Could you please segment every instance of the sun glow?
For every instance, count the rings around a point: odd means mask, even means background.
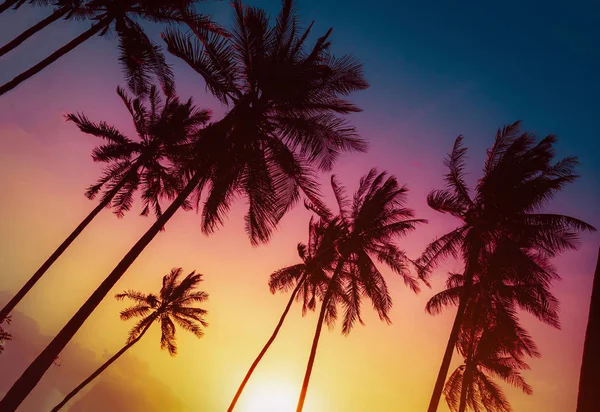
[[[255,388],[248,388],[250,389],[246,396],[240,401],[240,405],[239,412],[295,412],[298,396],[298,390],[285,383],[279,382],[266,382]]]

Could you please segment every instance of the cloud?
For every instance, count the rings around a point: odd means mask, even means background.
[[[147,364],[133,356],[125,355],[118,360],[119,365],[111,370],[107,370],[105,375],[100,377],[92,389],[78,398],[74,398],[69,412],[96,412],[106,411],[108,406],[112,412],[151,411],[184,411],[183,406],[180,400],[174,398],[167,385],[149,375]]]
[[[147,412],[184,411],[183,403],[175,396],[167,385],[150,375],[148,364],[128,352],[119,359],[68,404],[64,411],[75,412],[103,412],[107,410],[118,412],[143,411]],[[19,412],[47,412],[71,390],[105,361],[111,354],[100,357],[90,350],[75,342],[71,342],[62,353],[56,365],[52,366],[37,386],[19,408]],[[0,395],[4,395],[27,366],[44,348],[52,337],[41,334],[36,320],[18,311],[13,313],[12,321],[7,329],[13,336],[13,340],[6,343],[4,352],[0,357]],[[0,292],[0,302],[5,302],[8,296],[5,292]]]

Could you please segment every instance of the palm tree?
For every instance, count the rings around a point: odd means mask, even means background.
[[[72,12],[93,22],[90,28],[51,54],[43,60],[20,74],[0,87],[0,96],[14,88],[97,34],[103,36],[113,27],[119,38],[120,61],[122,65],[130,88],[137,94],[147,93],[153,75],[162,84],[173,85],[173,75],[162,54],[161,47],[153,43],[136,20],[141,19],[161,23],[176,24],[185,23],[198,29],[209,30],[215,33],[223,33],[207,16],[196,14],[191,7],[195,0],[177,0],[154,2],[139,0],[89,0],[83,5],[66,2],[64,8],[59,7],[57,13],[63,12],[68,13]],[[43,22],[51,23],[52,17],[61,18],[53,15],[24,32],[19,38],[24,38],[28,32],[43,28]]]
[[[421,219],[414,219],[412,210],[405,207],[407,189],[398,185],[397,178],[372,170],[362,178],[351,202],[346,195],[345,188],[339,184],[333,175],[331,182],[339,210],[336,216],[327,208],[310,206],[327,224],[339,226],[341,235],[333,244],[339,255],[336,260],[334,270],[323,295],[320,312],[302,388],[296,412],[302,411],[315,358],[321,331],[324,322],[332,327],[337,317],[337,307],[339,303],[344,310],[342,332],[346,336],[358,320],[362,325],[361,312],[361,303],[364,296],[369,298],[382,321],[391,322],[388,315],[392,305],[392,301],[384,277],[374,263],[372,258],[387,266],[402,277],[407,285],[415,292],[420,291],[417,282],[411,276],[408,269],[410,261],[405,255],[392,241],[397,237],[402,236],[415,229],[417,224],[425,222]]]
[[[302,302],[302,312],[303,316],[308,310],[314,310],[316,306],[316,299],[323,294],[329,279],[326,272],[332,269],[331,265],[337,255],[331,243],[339,235],[332,225],[326,225],[311,218],[309,225],[309,238],[307,244],[298,243],[298,254],[303,263],[281,268],[270,275],[269,285],[271,293],[279,291],[293,291],[274,331],[252,364],[239,387],[229,407],[228,412],[233,410],[253,372],[276,338],[295,299]]]
[[[131,99],[123,89],[117,87],[117,92],[130,113],[138,135],[136,140],[128,138],[115,127],[104,122],[94,123],[82,114],[69,114],[65,117],[76,124],[82,132],[103,139],[105,143],[95,148],[92,153],[92,159],[97,162],[106,163],[104,171],[97,183],[89,187],[85,194],[90,199],[94,199],[99,193],[103,192],[99,203],[89,214],[59,246],[6,305],[0,311],[0,320],[6,317],[43,276],[52,265],[102,210],[110,206],[118,217],[121,217],[131,208],[135,192],[140,191],[143,205],[142,215],[147,215],[152,209],[158,218],[161,213],[160,198],[173,199],[180,188],[181,182],[173,176],[167,157],[170,153],[174,153],[178,145],[185,143],[193,133],[209,119],[209,112],[195,108],[191,99],[183,103],[173,95],[168,96],[164,102],[155,86],[151,86],[147,101],[139,98]]]
[[[314,203],[319,204],[319,192],[315,178],[317,170],[330,170],[339,152],[351,150],[366,150],[365,144],[340,115],[360,110],[346,99],[350,92],[367,88],[360,63],[352,57],[335,58],[330,52],[329,32],[307,51],[305,45],[309,30],[300,31],[291,1],[286,0],[274,28],[270,28],[263,11],[233,3],[236,14],[236,35],[229,39],[212,36],[203,42],[188,36],[184,42],[191,49],[179,50],[174,43],[185,37],[170,31],[165,37],[169,43],[169,49],[189,58],[189,62],[202,74],[211,91],[231,108],[224,118],[201,131],[182,157],[188,162],[181,167],[188,182],[173,202],[132,248],[38,357],[30,365],[0,402],[0,410],[13,412],[33,388],[58,355],[130,266],[179,208],[185,204],[192,193],[197,207],[204,188],[206,197],[202,207],[202,230],[208,234],[216,229],[236,197],[245,196],[248,200],[249,208],[246,218],[246,229],[253,245],[268,241],[279,220],[299,199],[301,190]]]
[[[58,0],[53,3],[54,11],[47,17],[30,27],[0,48],[0,57],[14,49],[29,38],[45,28],[54,22],[62,18],[66,20],[75,19],[79,19],[89,17],[90,12],[85,9],[81,0]],[[33,4],[46,5],[49,3],[43,0],[39,1],[29,1]],[[25,2],[23,0],[14,6],[19,6]]]
[[[503,331],[479,327],[477,335],[474,342],[470,340],[473,336],[469,331],[459,340],[458,347],[465,360],[450,376],[444,388],[444,395],[449,407],[452,412],[464,412],[467,406],[475,412],[512,412],[510,404],[501,388],[492,380],[491,376],[497,377],[528,394],[532,394],[532,387],[524,380],[519,371],[530,367],[523,361],[523,352],[536,352],[538,350],[527,335],[520,337],[518,333],[508,335]],[[472,346],[475,348],[471,355],[465,355]],[[466,379],[467,372],[471,378]]]
[[[459,227],[437,239],[428,246],[417,262],[421,276],[427,275],[447,256],[461,257],[464,263],[464,288],[430,403],[428,412],[436,412],[441,396],[451,359],[472,287],[475,274],[480,271],[482,263],[502,239],[509,239],[544,258],[550,258],[565,250],[576,249],[579,230],[596,230],[583,221],[567,216],[543,212],[543,206],[559,191],[578,177],[574,172],[578,160],[574,157],[568,157],[553,163],[555,156],[553,149],[556,137],[552,134],[537,142],[534,134],[520,132],[520,121],[498,131],[485,163],[482,177],[476,186],[475,197],[471,197],[464,173],[466,148],[462,147],[462,136],[458,137],[446,163],[449,170],[445,177],[447,189],[432,191],[428,196],[428,204],[435,210],[453,215],[462,221]]]
[[[126,298],[134,301],[135,305],[122,311],[120,315],[121,319],[125,321],[137,317],[142,317],[131,330],[125,346],[114,355],[66,396],[51,412],[59,411],[72,398],[142,338],[154,322],[161,324],[161,349],[167,349],[171,356],[175,356],[177,352],[176,339],[176,325],[200,338],[204,335],[202,328],[208,326],[204,319],[207,311],[197,307],[193,304],[205,302],[208,298],[208,294],[203,291],[195,290],[202,279],[202,275],[192,272],[179,282],[179,278],[183,272],[182,268],[174,268],[164,277],[159,295],[147,294],[131,290],[116,295],[115,299],[122,300]]]
[[[528,263],[518,257],[505,245],[500,245],[486,264],[484,273],[476,273],[470,297],[465,310],[466,315],[461,327],[457,348],[465,359],[465,366],[459,371],[462,382],[457,390],[454,376],[452,385],[446,382],[446,390],[451,387],[457,398],[458,411],[463,412],[467,406],[470,386],[473,382],[475,364],[470,361],[476,357],[477,347],[484,333],[494,330],[493,336],[512,357],[520,359],[525,355],[533,357],[541,357],[535,344],[529,335],[519,324],[517,317],[518,310],[529,312],[540,320],[554,327],[559,327],[558,316],[558,301],[547,289],[547,273],[554,279],[555,273],[550,266],[542,270],[532,271]],[[465,277],[461,274],[451,274],[447,281],[447,289],[433,296],[427,304],[425,309],[432,314],[440,313],[446,306],[457,305],[464,291]],[[528,280],[525,276],[529,271],[532,275]],[[518,265],[526,263],[524,267]]]
[[[465,309],[467,314],[461,328],[469,330],[470,336],[466,339],[469,343],[463,356],[468,360],[473,358],[479,335],[483,329],[488,330],[494,328],[497,338],[510,339],[510,342],[520,342],[521,352],[512,355],[520,358],[523,352],[529,356],[540,356],[531,339],[519,325],[517,317],[518,310],[526,311],[550,326],[560,328],[558,313],[558,301],[549,290],[552,282],[559,277],[549,259],[525,248],[519,248],[512,240],[502,240],[495,248],[494,252],[484,264],[481,272],[475,274],[470,296]],[[464,276],[454,277],[452,289],[444,291],[447,304],[450,296],[453,304],[457,305],[464,290]],[[467,389],[473,377],[473,368],[468,367],[464,369],[462,390],[459,407],[459,412],[464,412],[467,402]],[[439,293],[430,302],[442,303],[445,299],[439,299]],[[439,305],[437,311],[442,310]]]
[[[600,379],[600,248],[595,272],[592,289],[588,322],[586,331],[582,362],[580,376],[577,407],[577,412],[593,412],[597,407],[597,384]]]

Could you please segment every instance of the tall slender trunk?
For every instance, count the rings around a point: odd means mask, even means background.
[[[83,381],[75,388],[68,394],[66,395],[64,399],[51,410],[51,412],[56,412],[66,405],[71,398],[72,398],[86,386],[91,382],[113,363],[130,348],[139,341],[154,322],[150,322],[142,331],[139,336],[127,344],[87,378]]]
[[[4,2],[0,4],[0,13],[4,12],[5,11],[12,6],[18,2],[15,0],[5,0]]]
[[[467,400],[468,389],[471,383],[472,375],[472,369],[471,365],[473,361],[469,356],[465,361],[465,368],[462,379],[461,387],[461,391],[458,412],[465,412],[466,408]]]
[[[227,412],[232,412],[253,372],[277,336],[290,309],[297,293],[304,282],[305,278],[304,275],[293,291],[276,327],[271,336],[253,363],[245,376],[228,408]]]
[[[472,361],[466,360],[465,365],[465,370],[463,376],[461,387],[461,393],[458,412],[465,412],[467,403],[468,388],[471,383],[472,375],[472,367],[471,365]]]
[[[89,29],[62,47],[57,50],[39,63],[31,67],[0,87],[0,96],[11,90],[24,81],[28,79],[42,70],[99,32],[106,27],[110,22],[110,18],[104,18],[95,24]]]
[[[198,172],[190,181],[174,201],[161,216],[130,250],[102,283],[37,358],[33,361],[0,402],[0,411],[5,412],[14,412],[31,391],[37,384],[56,358],[104,298],[121,278],[125,272],[181,206],[202,179],[202,175]]]
[[[428,412],[436,412],[440,401],[444,386],[459,333],[464,317],[466,305],[472,284],[472,276],[471,279],[466,279],[465,288],[465,292],[460,301],[450,335],[447,344],[443,358],[428,409]]]
[[[0,323],[10,314],[15,307],[35,285],[52,265],[64,252],[89,224],[110,202],[127,181],[128,175],[120,181],[118,185],[113,188],[110,194],[96,207],[92,211],[59,246],[52,254],[13,297],[0,311]]]
[[[589,314],[586,332],[580,376],[577,406],[576,412],[595,412],[598,408],[598,384],[600,381],[600,248],[593,282]]]
[[[0,48],[0,57],[17,47],[23,42],[38,32],[57,20],[61,18],[69,12],[70,8],[62,6],[56,10],[50,15],[24,31],[6,44]]]
[[[310,379],[316,355],[318,345],[328,303],[331,298],[333,292],[331,287],[329,286],[323,300],[312,345],[303,382],[302,387],[297,406],[296,412],[302,412],[304,405]],[[330,285],[335,281],[342,268],[344,262],[343,259],[337,265],[331,280]]]
[[[472,377],[474,364],[474,356],[478,344],[475,341],[475,335],[477,331],[481,311],[478,304],[475,304],[472,309],[473,313],[473,318],[472,329],[470,335],[469,345],[466,356],[465,363],[466,366],[463,375],[461,387],[461,394],[458,412],[464,412],[466,408],[468,389],[472,381]]]
[[[465,360],[465,368],[462,379],[461,386],[461,391],[458,412],[465,412],[467,404],[467,397],[469,390],[469,388],[472,382],[474,363],[472,354],[469,354]]]

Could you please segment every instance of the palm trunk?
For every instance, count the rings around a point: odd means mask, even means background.
[[[122,355],[130,348],[140,340],[152,324],[151,321],[142,331],[139,336],[132,341],[127,344],[118,352],[109,359],[100,367],[87,378],[80,384],[75,388],[58,404],[50,412],[56,412],[66,405],[70,399],[74,397],[78,393],[98,376]]]
[[[1,4],[0,5],[0,13],[4,12],[5,11],[12,6],[18,2],[15,0],[6,0]]]
[[[119,182],[111,192],[75,229],[59,246],[45,262],[41,266],[26,283],[0,311],[0,323],[10,314],[15,307],[42,277],[53,264],[64,252],[89,224],[110,202],[127,181],[127,176]]]
[[[460,400],[458,412],[464,412],[466,408],[467,397],[468,389],[471,383],[475,351],[477,346],[475,342],[475,336],[478,326],[481,310],[479,310],[476,304],[473,309],[474,314],[473,317],[473,322],[467,354],[465,361],[466,366],[463,375]]]
[[[102,283],[37,358],[33,361],[0,402],[0,411],[5,412],[14,412],[37,384],[56,358],[104,298],[121,278],[125,272],[181,206],[202,179],[202,175],[198,172],[190,181],[174,201],[161,216],[130,250]]]
[[[598,405],[598,384],[600,381],[600,249],[593,282],[589,314],[585,338],[582,363],[580,377],[577,407],[576,412],[593,412],[597,411]]]
[[[467,360],[465,364],[465,370],[463,376],[461,387],[461,393],[459,407],[458,412],[465,412],[467,403],[467,399],[468,387],[471,383],[471,375],[472,377],[471,363]]]
[[[333,292],[329,286],[323,300],[311,349],[303,383],[297,406],[296,412],[302,412],[304,405],[310,379],[316,355],[317,348],[326,312],[326,309]],[[343,266],[343,259],[338,264],[332,277],[330,284],[336,279]]]
[[[464,318],[467,300],[470,293],[470,289],[472,282],[472,278],[466,280],[465,287],[465,292],[460,301],[457,312],[447,344],[434,389],[427,412],[436,412],[440,401],[444,386],[459,333]]]
[[[105,28],[106,28],[110,21],[107,17],[96,23],[89,29],[65,45],[37,64],[28,69],[0,87],[0,96],[11,90],[21,83],[39,72],[66,54]]]
[[[298,292],[304,281],[304,276],[298,283],[292,293],[285,309],[276,327],[271,336],[257,357],[252,364],[239,387],[227,411],[228,412],[232,412],[253,372],[277,336],[289,311]]]
[[[70,9],[66,7],[60,7],[49,16],[37,23],[20,34],[12,40],[0,48],[0,57],[17,47],[23,42],[38,32],[57,20],[61,18],[68,13]]]

